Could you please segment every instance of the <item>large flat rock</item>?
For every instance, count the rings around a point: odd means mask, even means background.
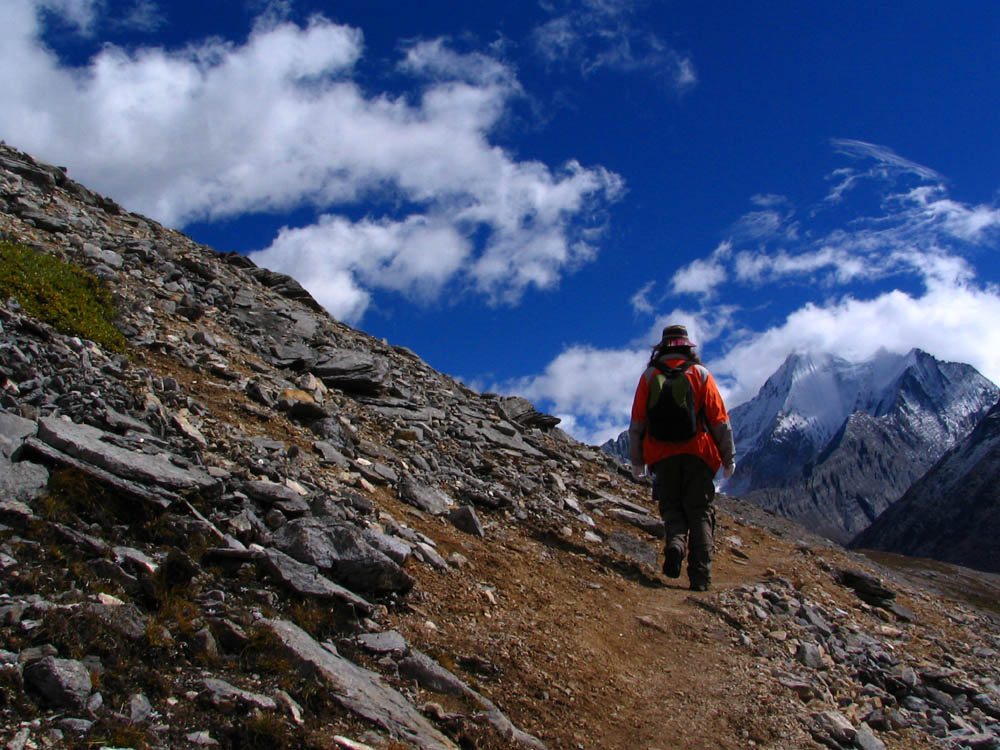
[[[43,418],[39,423],[37,439],[76,459],[98,467],[118,477],[149,485],[154,485],[175,492],[189,491],[214,492],[219,488],[219,481],[200,468],[184,468],[172,462],[168,453],[151,455],[128,450],[106,441],[108,433],[96,428],[56,418]]]
[[[397,691],[390,686],[377,674],[358,666],[321,645],[302,629],[290,622],[282,620],[270,620],[264,622],[282,644],[292,662],[305,674],[319,677],[327,684],[336,700],[347,709],[379,725],[395,737],[415,745],[423,750],[456,750],[456,745],[436,729]]]

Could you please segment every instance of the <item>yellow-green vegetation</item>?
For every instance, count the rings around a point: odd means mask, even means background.
[[[0,241],[0,298],[14,297],[27,313],[51,325],[62,333],[86,338],[116,352],[126,352],[126,339],[112,324],[115,312],[110,292],[101,281],[74,264],[18,244]]]

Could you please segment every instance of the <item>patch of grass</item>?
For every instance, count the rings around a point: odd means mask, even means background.
[[[103,746],[126,747],[136,750],[148,750],[150,746],[148,734],[144,727],[130,724],[122,718],[110,716],[111,717],[101,717],[91,728],[86,741],[80,743],[79,747],[85,747],[90,748]]]
[[[336,610],[336,604],[332,602],[318,602],[312,599],[303,599],[292,603],[290,618],[294,623],[318,640],[335,636],[340,632],[338,617]]]
[[[287,750],[291,748],[301,747],[301,742],[296,729],[286,720],[274,713],[258,713],[252,715],[243,722],[236,724],[233,729],[231,740],[234,747],[265,750]]]
[[[27,313],[51,325],[59,331],[91,340],[115,352],[124,353],[127,349],[126,338],[111,324],[116,314],[108,287],[98,279],[74,264],[20,245],[4,241],[0,243],[0,298],[14,297]]]

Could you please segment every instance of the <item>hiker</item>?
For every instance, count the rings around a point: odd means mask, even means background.
[[[645,474],[647,464],[654,474],[654,492],[665,527],[665,560],[662,571],[669,577],[678,578],[687,552],[690,589],[696,591],[708,591],[711,580],[711,565],[714,548],[715,496],[714,478],[721,466],[726,479],[732,475],[734,468],[734,444],[732,430],[724,403],[712,376],[698,358],[684,325],[671,325],[663,329],[662,339],[654,348],[647,368],[640,378],[633,403],[629,431],[629,445],[633,476],[638,480]],[[673,385],[673,377],[686,378],[687,382],[679,380]]]

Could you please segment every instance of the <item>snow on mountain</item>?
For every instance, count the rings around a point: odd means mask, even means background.
[[[755,398],[731,410],[737,450],[737,471],[723,487],[730,494],[740,495],[843,543],[865,528],[959,439],[969,432],[998,398],[998,388],[968,365],[942,362],[916,348],[904,355],[881,351],[865,362],[854,363],[832,354],[791,354],[765,384]]]
[[[793,439],[813,449],[826,445],[841,428],[851,414],[861,411],[877,416],[885,415],[895,396],[894,384],[905,371],[916,364],[918,349],[901,356],[881,350],[869,361],[855,363],[828,353],[792,354],[768,380],[754,399],[731,410],[739,453],[745,455],[769,440],[785,441]],[[734,490],[740,487],[739,473],[728,486]]]

